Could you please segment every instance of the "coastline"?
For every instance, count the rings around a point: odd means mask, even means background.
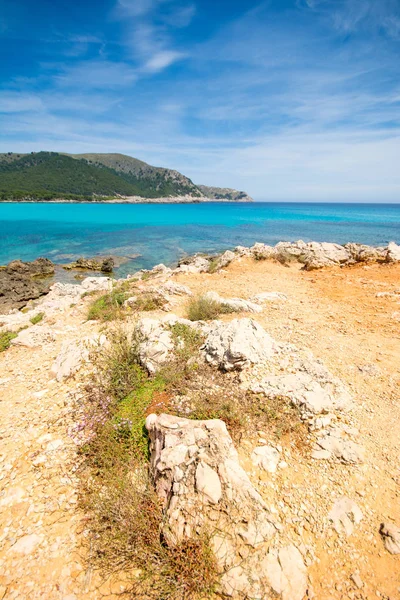
[[[86,389],[94,366],[82,350],[89,340],[95,340],[103,353],[108,349],[100,340],[111,340],[116,329],[129,332],[140,322],[150,326],[145,356],[156,356],[160,340],[164,343],[173,324],[187,327],[187,302],[208,292],[236,303],[236,312],[222,314],[217,320],[191,325],[209,335],[208,346],[227,327],[250,326],[269,335],[264,341],[273,353],[226,373],[211,361],[199,388],[204,418],[223,419],[233,437],[232,421],[217,412],[209,417],[206,400],[214,393],[230,402],[237,394],[241,423],[253,417],[245,396],[262,400],[254,422],[234,438],[235,473],[240,471],[267,508],[263,510],[275,525],[266,545],[246,546],[246,555],[257,552],[281,573],[276,553],[291,556],[289,568],[285,564],[285,581],[293,582],[289,598],[312,597],[313,588],[321,600],[332,598],[340,586],[346,597],[357,597],[360,580],[366,597],[397,597],[399,557],[389,553],[380,531],[381,523],[400,524],[398,493],[398,432],[387,424],[399,421],[398,384],[400,358],[398,340],[400,263],[368,260],[307,271],[299,260],[280,261],[266,257],[271,248],[259,243],[252,248],[239,248],[231,261],[214,272],[206,271],[205,257],[188,258],[177,271],[160,266],[114,282],[106,278],[86,282],[83,287],[59,284],[27,312],[11,315],[20,331],[0,357],[2,373],[0,384],[5,401],[0,404],[0,421],[3,432],[0,447],[5,465],[11,465],[0,483],[4,516],[9,528],[0,555],[5,570],[1,584],[27,598],[33,587],[45,597],[55,597],[60,589],[79,600],[95,600],[99,593],[116,600],[132,571],[131,566],[107,580],[93,562],[93,547],[87,542],[93,522],[88,518],[82,530],[82,507],[79,502],[88,471],[82,469],[82,441],[77,437],[87,402]],[[127,305],[115,321],[87,320],[92,303],[118,286],[131,298],[157,293],[169,296],[166,305],[139,312]],[[186,393],[154,394],[149,411],[174,418],[182,409],[196,427],[200,421],[190,413],[191,397]],[[351,510],[344,529],[337,514],[343,504]],[[248,352],[247,338],[242,338],[235,353]],[[301,381],[306,386],[297,391],[301,400],[290,390]],[[264,577],[266,570],[255,566],[250,572]],[[82,593],[88,567],[93,575]],[[210,505],[203,502],[198,510],[207,515]],[[169,441],[179,427],[176,423],[168,431]],[[248,506],[243,498],[237,504],[242,512]],[[56,514],[48,506],[49,497],[55,504]],[[42,314],[41,321],[34,325],[30,320]],[[285,394],[293,398],[293,403],[285,405]],[[182,459],[181,471],[186,473],[187,461]],[[353,245],[354,252],[369,248]],[[175,495],[175,503],[182,502],[182,496]],[[284,389],[285,377],[292,387]],[[36,511],[28,510],[34,501]],[[222,263],[232,256],[226,253]]]
[[[230,203],[234,204],[247,203],[251,203],[255,201],[251,198],[247,199],[234,200],[226,199],[214,199],[203,197],[189,197],[185,196],[156,198],[145,198],[137,196],[132,197],[97,200],[73,200],[67,199],[37,200],[24,199],[20,200],[6,200],[0,201],[0,204],[4,204],[8,203],[12,204],[27,203],[50,204],[81,204],[85,203],[90,204],[189,204],[212,203]]]

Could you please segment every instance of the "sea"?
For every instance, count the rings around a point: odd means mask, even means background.
[[[174,265],[180,258],[197,252],[216,253],[239,245],[248,246],[261,242],[273,245],[280,241],[312,240],[345,243],[350,241],[373,245],[385,245],[390,241],[400,242],[400,204],[288,203],[257,202],[251,203],[157,204],[29,203],[0,203],[0,265],[15,259],[29,261],[39,257],[46,257],[59,264],[69,262],[79,257],[110,256],[119,257],[117,275],[121,277],[143,268],[148,269],[161,262],[169,266]]]

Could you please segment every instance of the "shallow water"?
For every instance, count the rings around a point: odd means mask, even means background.
[[[239,245],[249,246],[258,241],[274,244],[282,240],[327,241],[341,243],[353,241],[374,245],[385,245],[392,240],[400,243],[400,204],[352,204],[278,203],[230,204],[224,203],[176,205],[170,204],[96,204],[0,203],[0,265],[16,258],[31,260],[43,255],[58,263],[68,262],[81,256],[112,255],[129,258],[117,269],[120,276],[141,268],[149,268],[158,263],[172,264],[184,255],[200,251],[212,253]]]

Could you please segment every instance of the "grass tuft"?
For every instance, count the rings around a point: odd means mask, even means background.
[[[192,321],[204,320],[204,321],[216,319],[220,315],[234,312],[231,308],[224,304],[205,296],[199,296],[190,299],[187,306],[187,318]]]
[[[11,344],[11,340],[17,337],[17,333],[16,332],[8,331],[4,331],[0,333],[0,352],[3,352],[9,348]]]
[[[30,321],[33,325],[35,325],[41,322],[43,319],[45,315],[45,313],[41,312],[31,318]]]
[[[123,308],[123,304],[127,297],[127,293],[116,288],[109,293],[101,296],[93,301],[90,305],[87,318],[90,320],[98,320],[105,322],[120,319],[124,316]]]

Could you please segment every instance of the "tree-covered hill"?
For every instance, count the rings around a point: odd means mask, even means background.
[[[0,200],[37,199],[53,199],[57,198],[90,200],[99,197],[140,196],[147,198],[178,196],[189,194],[195,198],[201,196],[197,187],[188,179],[181,175],[174,177],[175,172],[164,169],[154,169],[154,172],[117,170],[104,164],[99,160],[88,160],[83,157],[72,157],[68,155],[50,152],[40,152],[24,155],[4,154],[0,156]],[[90,155],[93,157],[102,155]]]

